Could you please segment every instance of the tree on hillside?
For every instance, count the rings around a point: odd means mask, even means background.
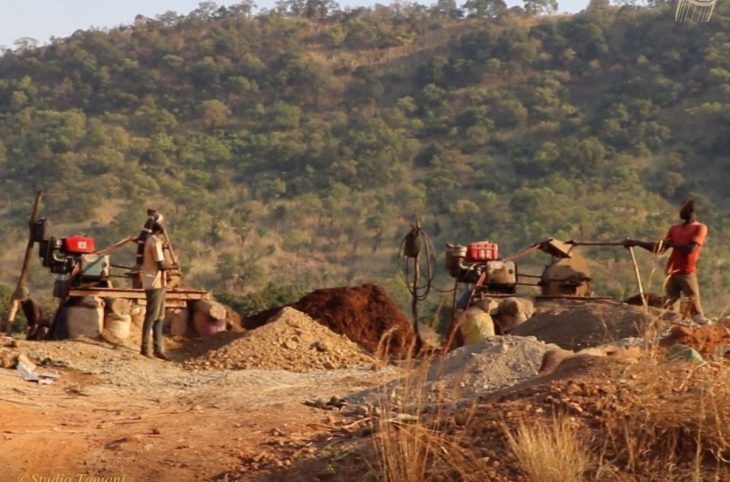
[[[192,18],[204,19],[208,19],[213,17],[215,12],[219,10],[218,5],[213,1],[203,1],[198,4],[198,8],[192,11],[188,16]]]
[[[485,18],[496,18],[505,15],[507,11],[506,3],[502,0],[468,0],[464,3],[463,7],[466,12],[468,17]]]
[[[524,0],[524,8],[525,12],[529,15],[533,15],[548,14],[553,13],[557,11],[559,7],[557,0]]]
[[[610,6],[610,0],[590,0],[586,9],[589,12],[594,12],[607,10]]]
[[[218,10],[225,12],[224,17],[239,18],[250,18],[251,14],[256,7],[256,3],[251,0],[245,0],[233,5],[226,7],[222,7]]]
[[[366,107],[371,115],[375,103],[379,101],[384,92],[383,86],[379,80],[375,68],[368,66],[359,66],[353,73],[353,81],[348,90],[348,97],[353,106],[362,107]]]
[[[21,37],[14,42],[15,49],[15,53],[22,53],[37,48],[39,43],[35,38],[29,37]]]
[[[459,8],[455,0],[437,0],[437,2],[431,7],[429,11],[432,16],[438,18],[450,19],[454,19],[462,17],[463,13]]]
[[[210,128],[218,127],[226,122],[231,113],[230,109],[222,102],[216,99],[203,101],[201,104],[200,113],[204,125]]]
[[[306,0],[304,7],[303,15],[308,18],[317,19],[324,19],[333,12],[339,9],[338,3],[334,0]]]
[[[276,5],[276,11],[282,14],[297,17],[304,17],[316,19],[323,19],[333,12],[339,9],[339,6],[335,0],[277,0]]]

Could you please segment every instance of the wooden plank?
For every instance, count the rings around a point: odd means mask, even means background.
[[[589,301],[614,301],[614,298],[608,297],[583,296],[563,295],[537,295],[533,297],[537,300],[555,300],[559,299],[566,300]]]
[[[120,290],[116,289],[112,290],[100,288],[73,288],[69,290],[69,297],[82,297],[86,296],[119,298],[136,299],[145,299],[145,294],[143,290]]]
[[[189,300],[177,300],[165,299],[165,308],[187,308],[187,304]],[[139,300],[135,300],[135,304],[141,306],[146,306],[146,299],[141,299]]]
[[[94,287],[92,288],[72,288],[69,292],[69,296],[81,297],[88,296],[118,298],[124,298],[136,300],[145,300],[145,291],[141,289],[107,288]],[[168,290],[166,296],[166,300],[195,300],[204,299],[212,297],[211,293],[207,291],[197,290]]]
[[[81,297],[90,296],[106,298],[122,298],[131,300],[137,305],[142,306],[146,306],[146,298],[144,290],[138,289],[102,288],[72,288],[69,292],[69,297]],[[210,292],[195,290],[178,290],[167,292],[165,303],[165,308],[186,308],[188,301],[192,301],[207,298],[212,296]]]

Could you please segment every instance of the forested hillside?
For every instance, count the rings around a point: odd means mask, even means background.
[[[44,212],[60,230],[93,234],[102,246],[138,232],[148,206],[163,211],[194,285],[235,293],[287,287],[297,290],[375,280],[397,293],[394,256],[411,220],[418,215],[440,251],[446,241],[496,240],[506,255],[543,238],[598,240],[663,237],[681,199],[695,195],[712,236],[703,255],[701,277],[709,308],[725,309],[730,276],[724,265],[730,259],[727,174],[730,167],[730,2],[721,0],[709,24],[674,24],[672,6],[618,7],[594,0],[586,11],[572,16],[543,15],[551,5],[533,2],[508,10],[496,0],[471,0],[461,8],[445,0],[430,8],[402,3],[343,11],[325,2],[288,2],[276,10],[254,13],[247,3],[224,9],[207,2],[187,16],[168,13],[111,31],[81,31],[45,46],[21,45],[0,56],[0,145],[2,282],[13,284],[26,236],[26,223],[35,189],[45,190]],[[635,292],[628,255],[621,248],[590,251],[598,294],[621,296]],[[52,276],[37,266],[31,276],[36,285],[47,286]],[[645,254],[642,265],[648,275],[650,258]]]

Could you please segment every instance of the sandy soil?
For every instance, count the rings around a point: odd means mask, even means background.
[[[268,471],[285,468],[299,458],[313,456],[350,422],[347,410],[325,410],[303,404],[313,399],[345,398],[354,406],[361,392],[397,375],[395,367],[374,371],[371,367],[303,373],[254,370],[191,371],[183,369],[180,364],[147,359],[128,349],[89,340],[56,342],[20,342],[14,352],[27,354],[35,361],[45,360],[45,369],[55,369],[62,377],[52,385],[40,385],[25,381],[13,369],[0,369],[0,465],[3,469],[3,480],[18,480],[23,475],[75,477],[79,474],[100,477],[125,477],[125,481],[146,481],[225,480],[225,473],[236,471],[239,480],[267,480]],[[273,451],[266,448],[273,445],[290,449]]]

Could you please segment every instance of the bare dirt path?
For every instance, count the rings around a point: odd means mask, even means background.
[[[391,368],[375,371],[371,367],[303,373],[255,370],[227,371],[191,371],[182,369],[181,364],[147,359],[130,350],[96,342],[66,341],[62,342],[20,342],[15,351],[60,367],[61,379],[51,385],[40,385],[24,381],[15,370],[0,369],[0,466],[3,474],[1,480],[34,480],[57,476],[78,480],[80,476],[123,477],[125,481],[165,481],[210,480],[232,470],[261,465],[287,466],[302,455],[316,450],[316,442],[327,441],[333,429],[346,415],[337,411],[326,411],[304,405],[303,401],[336,396],[348,398],[396,376],[396,370]],[[269,460],[266,445],[291,446],[290,458]]]

